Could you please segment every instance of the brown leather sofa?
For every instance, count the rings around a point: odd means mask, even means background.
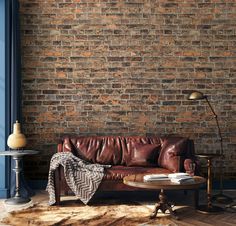
[[[140,190],[140,189],[128,186],[123,184],[123,177],[127,175],[142,173],[148,174],[153,173],[157,174],[160,173],[184,172],[189,169],[189,163],[195,161],[193,141],[188,139],[188,138],[168,136],[164,137],[152,136],[149,137],[145,136],[88,136],[68,137],[63,137],[58,145],[58,152],[71,152],[75,155],[83,159],[92,163],[107,164],[112,165],[112,167],[105,170],[105,174],[98,190],[103,191],[121,191]],[[65,181],[62,167],[59,167],[55,173],[55,182],[56,204],[59,205],[61,195],[67,195],[70,190]]]

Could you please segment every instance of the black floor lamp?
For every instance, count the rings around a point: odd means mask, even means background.
[[[220,162],[222,167],[223,160],[224,156],[223,145],[223,141],[221,132],[219,124],[217,115],[214,110],[209,101],[206,95],[205,96],[202,92],[196,91],[193,92],[189,94],[191,95],[188,96],[188,100],[201,100],[205,99],[215,119],[217,127],[219,140],[220,142],[220,156],[221,160]],[[223,170],[220,170],[220,190],[219,194],[213,196],[212,199],[220,203],[228,203],[232,202],[232,199],[229,197],[223,194]]]

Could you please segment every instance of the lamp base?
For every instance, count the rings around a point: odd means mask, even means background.
[[[197,211],[201,213],[208,214],[217,214],[223,212],[224,210],[223,208],[216,206],[210,206],[210,207],[207,205],[200,205],[199,207],[198,205]]]
[[[227,196],[222,193],[217,194],[212,196],[212,201],[215,202],[224,204],[228,204],[233,202],[233,199]]]

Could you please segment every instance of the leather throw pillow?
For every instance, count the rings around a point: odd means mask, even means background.
[[[183,153],[187,150],[188,140],[187,138],[179,137],[166,137],[162,142],[162,147],[160,151],[159,159],[158,160],[158,165],[163,168],[165,168],[173,172],[177,172],[182,169],[179,169],[181,159],[182,153]]]
[[[132,144],[132,150],[130,162],[126,165],[131,166],[140,166],[144,167],[157,166],[158,157],[160,148],[160,145],[156,144],[141,144],[137,143],[139,144]]]

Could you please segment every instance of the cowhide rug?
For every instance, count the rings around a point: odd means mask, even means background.
[[[18,211],[14,211],[8,214],[8,216],[1,220],[2,225],[21,226],[57,226],[61,225],[70,226],[84,225],[95,226],[106,226],[110,225],[115,226],[132,226],[136,225],[143,226],[168,226],[175,226],[177,225],[169,216],[161,217],[151,220],[149,218],[153,206],[143,205],[136,203],[120,203],[116,200],[112,200],[110,201],[106,200],[105,203],[94,203],[89,206],[84,205],[77,201],[65,203],[61,207],[53,206],[48,206],[44,204],[38,204],[33,207],[26,209]]]

